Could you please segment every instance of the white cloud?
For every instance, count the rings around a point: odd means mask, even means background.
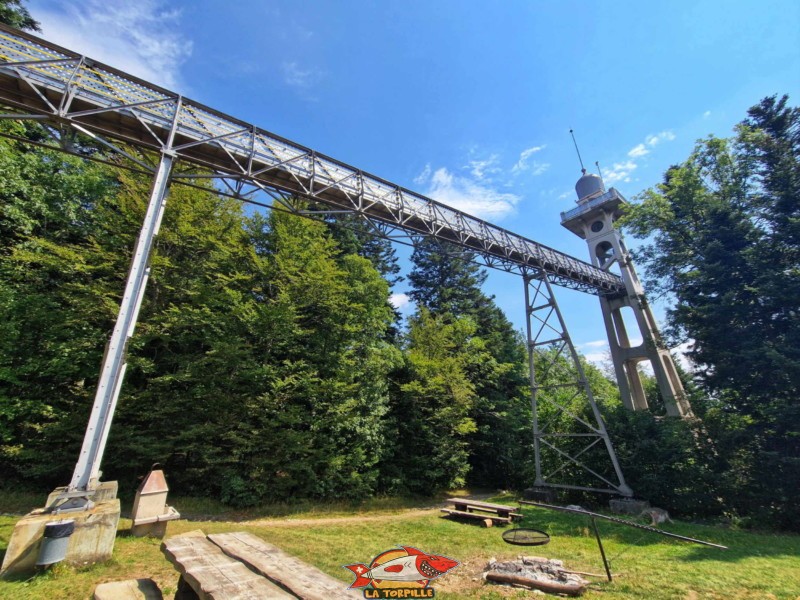
[[[516,194],[501,192],[484,182],[472,178],[455,175],[444,167],[433,170],[427,164],[425,170],[414,180],[416,184],[426,186],[422,193],[440,202],[474,216],[491,220],[497,220],[515,212],[515,208],[520,199]]]
[[[646,155],[650,152],[645,145],[640,143],[628,152],[628,156],[632,158],[636,158],[641,157]]]
[[[597,340],[583,343],[584,344],[579,344],[578,348],[600,348],[607,347],[608,343],[606,339]]]
[[[422,172],[413,179],[413,182],[418,185],[423,185],[429,182],[432,172],[430,163],[427,163],[424,168]]]
[[[122,0],[85,0],[79,3],[74,1],[62,2],[60,10],[37,9],[33,15],[40,21],[44,37],[53,42],[141,78],[176,91],[186,91],[181,84],[180,68],[192,53],[192,43],[179,31],[180,13],[163,0],[140,0],[133,2]]]
[[[472,176],[478,180],[482,180],[487,179],[487,175],[492,175],[501,172],[501,170],[497,165],[500,156],[496,154],[492,154],[489,158],[481,160],[471,160],[468,164],[466,168],[469,168]]]
[[[654,147],[663,141],[673,141],[676,137],[674,133],[670,131],[663,131],[657,134],[647,136],[645,142],[647,146]]]
[[[602,170],[603,178],[606,184],[612,184],[619,181],[626,182],[630,182],[632,172],[638,167],[637,163],[631,160],[619,163],[615,163],[611,168],[603,168]]]
[[[576,344],[576,349],[583,355],[586,360],[604,372],[613,373],[610,361],[611,360],[608,342],[607,340],[602,339]]]
[[[389,301],[396,309],[400,310],[406,306],[410,304],[411,300],[407,294],[403,293],[395,293],[390,296]]]
[[[671,141],[675,139],[675,134],[667,129],[659,133],[646,136],[645,141],[634,146],[627,154],[628,160],[616,163],[610,168],[603,168],[602,172],[605,183],[610,185],[618,181],[627,182],[631,182],[631,175],[638,166],[638,161],[650,153],[652,148],[665,141]]]
[[[609,363],[610,355],[608,351],[601,352],[592,352],[582,354],[587,361],[603,371],[607,370]]]
[[[295,61],[289,61],[282,63],[281,68],[284,76],[284,80],[286,84],[300,91],[308,91],[320,78],[321,72],[313,68],[303,68]]]
[[[709,109],[702,114],[703,119],[708,119],[711,115],[712,113]]]
[[[541,175],[549,169],[550,165],[549,163],[541,163],[535,160],[529,163],[530,157],[546,148],[546,144],[539,146],[534,146],[522,151],[516,164],[512,167],[512,172],[517,173],[529,171],[535,176]]]
[[[533,176],[537,176],[541,175],[549,169],[551,165],[548,163],[541,163],[534,161],[532,165],[530,170]]]
[[[671,141],[675,139],[675,136],[673,132],[666,130],[656,134],[651,134],[646,137],[644,142],[637,145],[627,153],[628,157],[634,159],[643,157],[650,153],[650,148],[653,148],[663,141]]]

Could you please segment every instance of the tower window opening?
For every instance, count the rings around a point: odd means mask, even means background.
[[[607,241],[603,241],[596,246],[595,250],[595,254],[602,264],[606,262],[614,256],[614,249],[611,243]]]

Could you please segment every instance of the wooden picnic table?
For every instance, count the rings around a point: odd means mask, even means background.
[[[514,520],[523,516],[516,507],[491,503],[465,498],[450,498],[446,501],[454,505],[453,509],[446,508],[441,510],[449,516],[468,518],[481,520],[486,525],[498,523],[503,524],[509,524]]]

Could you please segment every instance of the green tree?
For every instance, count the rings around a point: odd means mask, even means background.
[[[169,470],[174,487],[193,493],[218,492],[218,486],[226,474],[225,467],[235,449],[225,436],[237,423],[238,406],[256,392],[264,370],[253,350],[260,339],[253,335],[256,303],[253,292],[257,275],[256,257],[244,228],[245,220],[239,203],[218,197],[211,188],[205,191],[174,184],[170,189],[164,219],[151,260],[152,271],[136,332],[129,349],[129,365],[108,447],[106,471],[123,481],[134,481],[144,465],[159,461]],[[120,189],[105,209],[100,245],[131,247],[146,210],[150,181],[145,177],[125,172],[119,174]],[[123,273],[131,252],[128,248],[119,269]]]
[[[0,455],[0,470],[5,478],[37,478],[50,484],[63,483],[72,465],[89,411],[77,418],[78,407],[89,403],[91,385],[96,377],[114,300],[113,278],[108,274],[115,257],[101,250],[89,237],[98,225],[97,207],[115,194],[116,183],[109,168],[49,150],[26,147],[23,143],[0,139],[0,274]],[[3,129],[24,137],[26,129],[22,124],[4,122]]]
[[[668,170],[662,184],[644,193],[627,218],[627,227],[636,237],[652,239],[640,252],[653,284],[676,298],[675,308],[668,312],[669,332],[679,340],[692,340],[691,358],[699,366],[696,374],[711,397],[706,416],[710,429],[719,433],[718,443],[741,474],[735,489],[727,489],[731,505],[741,512],[779,520],[787,526],[797,522],[798,505],[790,483],[800,478],[800,336],[800,319],[796,318],[800,276],[800,109],[787,107],[788,98],[772,96],[753,107],[730,141],[712,137],[700,141],[687,161]],[[746,439],[746,452],[734,449],[744,447],[728,441]]]
[[[372,265],[392,287],[404,279],[399,274],[400,268],[396,251],[390,240],[380,236],[367,221],[355,214],[327,214],[324,219],[342,255],[355,254],[368,259]],[[311,202],[310,207],[321,210],[330,209],[324,205]]]
[[[391,420],[396,429],[394,453],[388,457],[384,469],[386,476],[392,479],[391,487],[419,494],[431,494],[441,489],[448,489],[463,485],[469,469],[469,436],[476,431],[475,421],[470,417],[476,397],[475,388],[468,376],[470,365],[488,357],[481,340],[474,337],[475,325],[470,318],[448,319],[431,314],[424,307],[410,322],[405,370],[400,377],[399,393],[393,401]]]
[[[458,315],[474,314],[485,301],[480,288],[488,275],[474,261],[474,254],[458,246],[439,241],[433,238],[424,238],[414,249],[411,260],[413,264],[413,268],[408,278],[411,285],[410,297],[417,305],[425,308],[435,315]]]
[[[480,289],[488,274],[476,264],[474,253],[458,246],[426,238],[416,246],[412,256],[413,268],[408,278],[412,286],[409,296],[423,309],[445,322],[460,318],[470,318],[475,324],[474,343],[484,350],[483,359],[472,361],[468,366],[467,375],[477,394],[470,413],[476,429],[469,436],[469,447],[471,470],[469,482],[478,486],[509,487],[519,484],[519,475],[524,469],[519,449],[530,443],[530,392],[527,371],[527,357],[524,341],[492,299]]]
[[[240,424],[232,427],[230,435],[238,439],[229,470],[229,489],[237,492],[229,500],[246,504],[260,498],[283,499],[290,497],[361,497],[373,493],[378,483],[378,466],[387,445],[384,417],[388,409],[388,372],[399,360],[396,350],[382,339],[392,320],[392,312],[386,301],[388,286],[367,260],[354,255],[340,256],[323,223],[275,212],[266,220],[257,216],[249,228],[262,268],[259,296],[266,344],[258,353],[270,370],[263,380],[260,393],[249,398],[245,408],[236,413]]]
[[[25,8],[20,0],[0,0],[0,22],[19,29],[33,31],[41,31],[39,22],[33,19],[26,7]]]
[[[365,258],[341,254],[322,224],[282,214],[246,219],[238,202],[220,198],[211,187],[204,191],[173,184],[151,262],[152,270],[136,333],[129,347],[129,364],[103,466],[106,478],[116,478],[128,489],[150,464],[160,461],[169,470],[173,488],[184,493],[213,494],[237,505],[292,497],[350,497],[372,494],[378,483],[378,465],[384,454],[389,371],[399,364],[398,351],[384,340],[393,320],[386,283]],[[0,140],[0,305],[0,463],[3,477],[63,485],[72,469],[88,418],[102,353],[117,312],[130,257],[149,194],[149,178],[46,150]]]

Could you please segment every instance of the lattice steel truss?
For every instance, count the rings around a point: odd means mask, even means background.
[[[277,194],[288,194],[310,198],[335,208],[353,212],[412,235],[430,235],[474,250],[492,266],[502,264],[505,270],[520,272],[524,267],[545,270],[557,284],[595,294],[618,293],[624,288],[621,279],[590,264],[476,218],[312,150],[85,57],[25,33],[0,26],[0,102],[29,112],[28,117],[67,124],[87,134],[98,134],[165,153],[211,170],[232,189],[246,185]]]
[[[625,481],[610,439],[578,354],[572,342],[553,292],[549,274],[540,272],[524,277],[530,369],[536,480],[534,485],[619,494],[630,496],[634,493]],[[566,483],[567,480],[575,481],[575,469],[593,476],[606,487],[589,487]],[[581,426],[579,431],[567,433],[558,430],[559,421],[564,418]],[[549,462],[557,466],[543,475],[542,455],[549,455]],[[609,457],[612,471],[598,472],[598,464],[606,465]],[[591,412],[587,415],[582,412],[588,407]]]
[[[260,204],[256,197],[269,196],[269,207],[305,215],[342,212],[358,215],[367,221],[376,235],[411,245],[426,237],[468,248],[487,266],[524,276],[527,295],[532,273],[543,283],[560,322],[562,335],[573,357],[597,423],[594,427],[576,415],[571,415],[591,430],[591,435],[604,440],[620,484],[591,469],[587,470],[614,490],[628,493],[605,429],[552,296],[551,283],[600,296],[615,296],[624,292],[624,283],[619,276],[469,215],[152,84],[31,35],[0,25],[0,103],[14,110],[0,118],[37,120],[54,131],[63,151],[71,152],[70,131],[86,135],[126,158],[138,169],[153,174],[153,183],[146,217],[136,246],[118,318],[104,358],[97,394],[79,459],[69,488],[56,502],[78,508],[90,505],[89,496],[100,476],[99,468],[126,366],[126,348],[133,333],[149,272],[149,254],[163,215],[169,181],[195,186],[198,179],[215,179],[221,194]],[[541,475],[540,449],[543,444],[560,453],[550,439],[555,436],[534,425],[538,485],[555,485]],[[546,390],[535,381],[546,381],[547,374],[532,376],[534,416]],[[301,196],[329,207],[322,210],[305,210],[292,200]],[[534,365],[537,336],[530,343],[532,369]],[[580,452],[568,456],[570,464],[579,465]],[[528,323],[538,312],[528,304]],[[158,155],[157,165],[147,158],[148,153]],[[189,166],[179,171],[173,167],[177,164]],[[119,147],[120,141],[135,150]]]

